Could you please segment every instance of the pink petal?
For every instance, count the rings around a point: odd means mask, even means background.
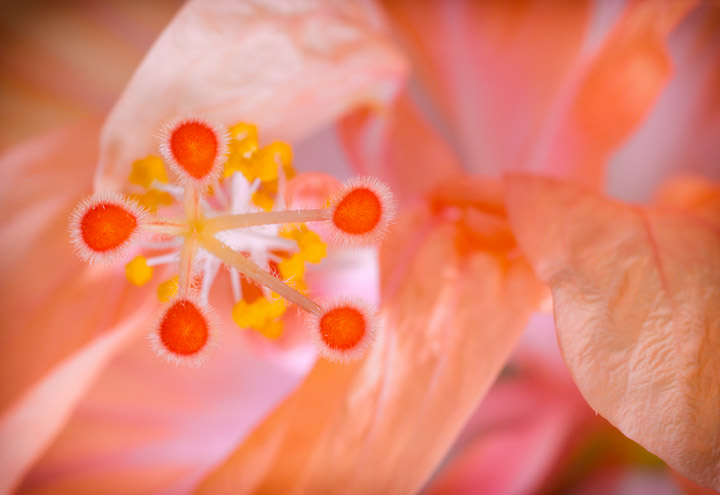
[[[604,183],[606,162],[610,154],[631,135],[647,116],[672,75],[672,68],[666,44],[666,37],[692,6],[691,2],[631,1],[598,51],[586,56],[572,76],[554,121],[550,123],[548,134],[529,168],[565,178],[569,178],[599,189]]]
[[[487,493],[518,494],[542,492],[551,476],[564,462],[579,440],[584,440],[595,417],[577,390],[563,362],[557,345],[551,315],[537,313],[531,320],[509,366],[507,375],[501,375],[464,429],[454,449],[423,493]]]
[[[416,63],[420,79],[438,107],[439,126],[445,127],[459,139],[455,144],[469,170],[486,175],[498,174],[503,169],[524,164],[532,157],[533,146],[543,131],[548,115],[561,88],[566,74],[577,56],[588,19],[588,2],[571,2],[560,8],[555,4],[541,1],[518,2],[435,1],[418,2],[384,2],[387,13]]]
[[[259,357],[246,344],[241,331],[230,322],[223,330],[221,347],[203,368],[177,367],[159,359],[144,339],[138,339],[115,359],[81,401],[69,422],[56,441],[33,469],[21,487],[22,493],[57,493],[92,494],[112,492],[121,493],[187,493],[206,471],[221,461],[303,378],[313,363],[313,349],[296,350],[296,367],[288,367],[289,357],[282,361]]]
[[[404,93],[392,106],[380,110],[369,108],[360,110],[342,120],[339,126],[340,134],[352,164],[358,173],[380,178],[390,185],[394,194],[400,199],[409,199],[425,192],[439,182],[460,173],[457,156],[421,113],[408,94]]]
[[[154,137],[163,121],[179,114],[206,112],[229,124],[246,120],[259,125],[262,139],[300,140],[357,105],[384,101],[394,93],[405,69],[404,62],[398,52],[383,38],[376,14],[367,4],[325,2],[293,6],[278,0],[263,3],[195,0],[187,4],[163,33],[140,66],[107,121],[102,134],[102,154],[96,182],[98,188],[118,188],[123,186],[131,161],[158,148]]]
[[[122,268],[91,268],[79,261],[72,251],[66,230],[70,211],[84,192],[89,191],[91,172],[95,164],[98,124],[91,123],[47,135],[9,150],[0,161],[3,177],[0,190],[5,221],[0,229],[0,245],[3,249],[0,267],[3,277],[0,298],[0,314],[4,315],[0,338],[0,375],[4,377],[0,393],[0,443],[4,446],[15,445],[17,450],[3,448],[0,453],[2,487],[9,489],[52,439],[83,392],[91,383],[98,372],[150,312],[145,291],[125,284]]]
[[[720,8],[714,2],[702,2],[701,7],[693,11],[668,38],[668,46],[673,68],[672,78],[645,122],[625,145],[615,155],[608,167],[609,191],[615,196],[632,201],[647,201],[655,190],[670,176],[682,173],[700,174],[719,180],[720,174],[717,159],[720,154],[720,93],[717,89],[720,85],[720,31],[717,26],[720,22]]]
[[[650,209],[624,205],[597,196],[585,190],[551,180],[524,176],[512,176],[507,180],[509,214],[520,245],[533,264],[539,277],[552,287],[558,335],[563,355],[587,403],[627,435],[685,476],[716,489],[720,487],[720,451],[716,446],[720,431],[720,359],[716,353],[720,331],[720,231],[715,223],[707,222],[687,208],[679,209],[666,206]],[[714,198],[718,198],[720,189],[714,184]]]
[[[532,308],[539,302],[541,290],[522,258],[506,259],[482,250],[457,250],[456,238],[466,226],[429,215],[428,209],[405,214],[389,240],[385,243],[381,260],[384,285],[383,326],[368,356],[356,365],[341,365],[320,361],[300,388],[257,429],[199,488],[199,493],[409,493],[419,489],[450,446],[470,413],[497,375],[520,334]]]

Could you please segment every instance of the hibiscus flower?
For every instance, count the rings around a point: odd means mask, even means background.
[[[205,477],[198,491],[413,492],[422,486],[505,363],[529,317],[552,289],[560,347],[576,382],[588,403],[631,437],[698,482],[717,487],[717,359],[712,353],[717,335],[717,188],[699,180],[668,185],[654,209],[623,204],[600,195],[606,162],[669,90],[672,71],[666,42],[671,33],[684,33],[708,73],[694,74],[693,82],[717,76],[712,37],[698,37],[717,13],[710,5],[690,13],[689,6],[639,2],[589,17],[589,6],[579,3],[562,11],[539,3],[515,6],[390,3],[382,11],[365,4],[317,5],[190,2],[150,51],[104,126],[99,151],[88,128],[59,134],[19,147],[3,161],[9,222],[3,233],[3,245],[24,247],[8,251],[2,275],[13,289],[5,364],[15,381],[7,391],[0,434],[17,449],[3,448],[3,464],[11,487],[52,440],[76,406],[71,419],[23,485],[23,490],[95,491],[123,485],[137,491],[188,490]],[[345,118],[338,127],[355,169],[386,178],[402,201],[398,223],[381,252],[383,330],[365,360],[349,366],[319,361],[295,391],[311,361],[259,359],[236,339],[202,371],[166,368],[139,343],[114,356],[148,326],[153,303],[147,293],[118,283],[118,270],[79,269],[63,240],[63,214],[85,190],[96,153],[100,156],[96,188],[122,189],[132,161],[147,154],[156,125],[170,114],[204,111],[229,122],[252,121],[269,136],[299,142],[317,127],[361,105],[370,106]],[[412,59],[422,86],[396,97],[406,66],[400,51],[389,40],[384,14]],[[717,142],[717,115],[711,113],[697,138],[696,170],[708,165]],[[546,176],[508,175],[503,183],[497,176],[504,170],[523,170]],[[60,181],[44,172],[50,165],[66,171]],[[36,291],[39,275],[44,287],[63,286],[63,291]]]

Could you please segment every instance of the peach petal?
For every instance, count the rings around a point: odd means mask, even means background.
[[[290,5],[280,0],[259,3],[194,0],[189,2],[161,35],[140,66],[106,122],[102,135],[101,159],[96,178],[96,188],[122,189],[132,160],[156,150],[155,136],[162,121],[179,114],[205,112],[228,124],[243,121],[257,123],[264,139],[300,140],[357,105],[384,101],[394,94],[405,70],[404,59],[384,38],[377,16],[368,4],[322,2]]]
[[[541,138],[556,101],[564,86],[565,77],[576,60],[589,19],[590,2],[569,2],[560,6],[542,1],[508,2],[446,1],[400,2],[389,0],[383,3],[393,25],[415,63],[421,82],[437,106],[429,105],[433,123],[444,131],[448,131],[459,138],[454,144],[458,149],[467,170],[485,175],[497,175],[506,168],[522,166],[533,157],[535,143]]]
[[[624,433],[688,478],[716,489],[720,488],[720,451],[716,442],[720,434],[720,360],[716,351],[720,341],[720,230],[694,214],[692,208],[681,210],[667,208],[649,209],[625,205],[597,196],[587,190],[546,179],[519,175],[509,177],[507,201],[511,222],[521,248],[530,259],[540,279],[552,286],[559,342],[567,365],[587,402]],[[720,188],[714,184],[715,198],[720,194]]]
[[[695,176],[684,176],[674,178],[662,185],[656,193],[654,202],[658,208],[667,208],[687,213],[699,218],[720,230],[720,196],[717,192],[717,185],[703,178]]]
[[[12,486],[27,467],[51,440],[82,393],[91,383],[97,373],[122,344],[137,322],[151,310],[144,304],[146,291],[130,288],[125,283],[121,268],[89,268],[73,254],[66,229],[69,213],[82,194],[90,191],[90,181],[97,151],[97,123],[90,123],[46,135],[7,151],[0,161],[3,177],[0,194],[5,221],[0,229],[0,241],[3,251],[0,267],[4,279],[0,292],[0,312],[3,316],[3,326],[0,335],[0,376],[4,376],[0,394],[0,429],[4,445],[23,445],[17,456],[3,448],[3,457],[11,456],[12,460],[1,462],[5,487]],[[52,409],[42,406],[52,402]]]
[[[482,251],[460,254],[453,243],[458,226],[431,218],[427,209],[406,214],[383,247],[381,262],[384,284],[384,303],[381,314],[382,329],[368,356],[360,362],[344,366],[320,360],[301,387],[283,404],[228,459],[199,486],[198,493],[217,493],[231,490],[236,493],[410,493],[419,489],[449,448],[469,414],[496,377],[520,334],[533,306],[539,302],[541,290],[522,258],[503,260]]]

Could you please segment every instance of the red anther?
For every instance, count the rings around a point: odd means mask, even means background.
[[[135,243],[141,234],[141,228],[146,213],[138,204],[117,194],[104,194],[100,193],[87,198],[80,202],[71,215],[69,228],[73,245],[81,258],[91,262],[109,262],[122,255]]]
[[[164,126],[161,139],[160,152],[165,160],[179,175],[184,181],[194,183],[199,186],[206,186],[219,177],[228,149],[228,134],[224,127],[203,118],[191,117],[172,121]]]
[[[214,318],[209,309],[190,298],[181,296],[168,303],[161,313],[153,331],[149,337],[153,348],[163,357],[169,361],[177,364],[200,365],[205,361],[216,338]]]
[[[394,218],[395,208],[389,188],[384,184],[372,178],[354,178],[341,188],[340,192],[333,197],[330,203],[330,210],[331,214],[328,224],[336,242],[343,245],[364,246],[375,244],[380,241],[385,234],[389,225]]]
[[[375,324],[374,311],[365,303],[350,299],[339,299],[323,306],[322,313],[311,316],[311,322],[314,338],[321,354],[329,360],[344,362],[356,360],[362,357],[373,338],[375,333]]]

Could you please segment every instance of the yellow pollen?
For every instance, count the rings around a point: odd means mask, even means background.
[[[132,165],[132,171],[129,177],[129,181],[133,184],[139,185],[147,189],[151,187],[153,180],[163,183],[168,183],[167,175],[161,157],[150,155],[144,158],[134,161]]]
[[[326,256],[327,246],[316,232],[309,230],[304,224],[297,228],[292,228],[281,231],[282,236],[296,241],[300,250],[300,253],[305,261],[315,264],[320,263]]]
[[[174,199],[170,194],[154,189],[149,189],[148,191],[142,194],[130,194],[129,196],[137,201],[142,206],[151,212],[156,213],[159,206],[168,206],[174,203]]]
[[[125,268],[126,277],[129,282],[137,286],[145,285],[152,278],[153,268],[147,265],[147,261],[145,257],[141,256],[138,256],[127,264]]]
[[[261,208],[265,211],[271,211],[274,205],[274,201],[271,196],[264,192],[259,191],[252,194],[252,200],[255,205]]]
[[[283,279],[288,280],[298,281],[303,279],[305,271],[305,261],[304,256],[300,253],[295,253],[289,259],[285,259],[278,263],[278,268]]]
[[[177,295],[179,285],[178,284],[179,276],[174,276],[174,277],[160,284],[157,291],[158,298],[160,302],[165,303],[169,301]]]
[[[282,335],[284,328],[283,322],[281,321],[278,320],[269,322],[264,326],[256,330],[260,333],[265,337],[273,340],[278,338]]]
[[[252,328],[262,332],[262,330],[282,316],[287,309],[286,302],[280,298],[269,300],[262,296],[249,303],[244,300],[240,300],[234,307],[232,311],[232,318],[239,327],[246,328]]]

